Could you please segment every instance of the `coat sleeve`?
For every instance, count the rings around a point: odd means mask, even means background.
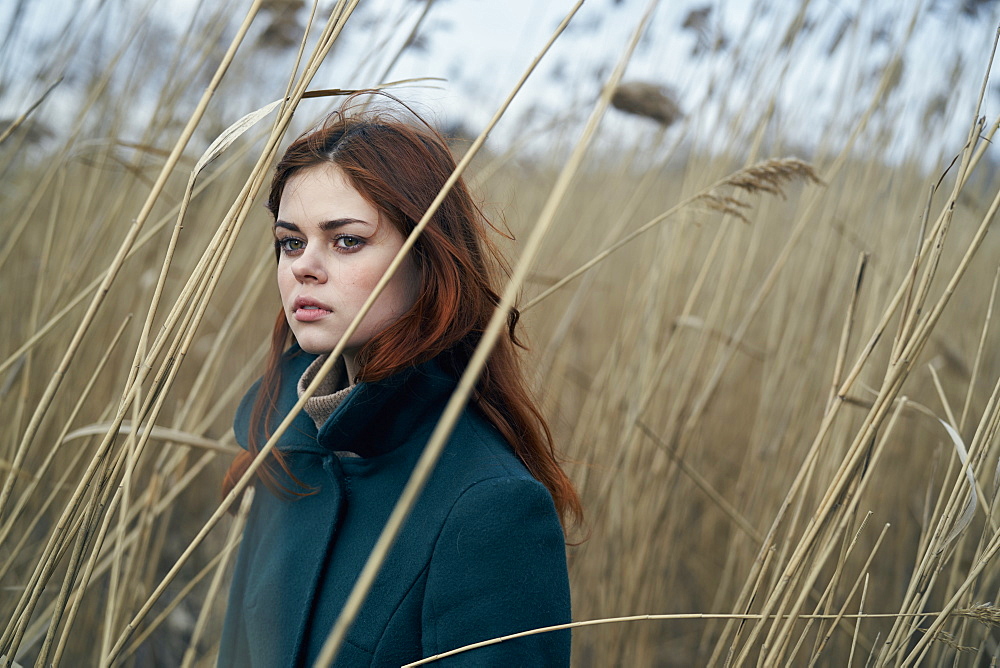
[[[426,657],[469,644],[517,632],[571,622],[570,598],[563,533],[550,495],[545,487],[533,479],[499,478],[478,482],[464,491],[452,508],[435,545],[428,572],[423,611],[422,645]],[[569,666],[571,632],[563,630],[524,637],[454,655],[432,665],[453,668],[468,666]]]

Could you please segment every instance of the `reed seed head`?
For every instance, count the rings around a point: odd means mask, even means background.
[[[668,127],[684,116],[672,90],[664,86],[646,82],[634,81],[620,83],[615,90],[611,100],[612,106],[624,112],[652,119],[664,127]]]

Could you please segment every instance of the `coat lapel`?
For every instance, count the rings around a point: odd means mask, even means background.
[[[245,582],[242,594],[241,609],[244,637],[255,666],[303,665],[305,658],[305,645],[318,586],[343,513],[345,498],[343,473],[335,453],[317,443],[315,425],[307,414],[300,412],[276,445],[289,469],[301,486],[276,466],[271,467],[280,483],[289,493],[276,493],[259,485],[244,536],[234,578]],[[297,401],[296,380],[315,357],[301,352],[296,346],[283,359],[281,390],[277,399],[275,415],[286,416]],[[246,394],[237,412],[234,427],[240,446],[247,447],[251,410],[259,388],[259,383]],[[263,444],[266,440],[261,433],[257,442]],[[235,651],[231,656],[241,656],[243,652]]]

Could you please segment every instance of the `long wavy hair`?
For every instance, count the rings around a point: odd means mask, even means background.
[[[360,382],[374,382],[445,353],[457,373],[466,366],[499,301],[498,282],[510,269],[489,234],[493,229],[461,179],[452,188],[412,249],[421,282],[415,303],[400,318],[364,345],[358,354]],[[323,126],[300,137],[288,147],[274,174],[266,206],[276,218],[283,190],[294,173],[331,162],[341,169],[353,187],[406,237],[416,225],[455,168],[454,159],[443,137],[428,125],[401,120],[384,113],[347,111],[332,113]],[[582,507],[574,487],[561,468],[550,431],[527,386],[519,360],[518,310],[509,313],[505,335],[498,340],[478,381],[471,403],[497,428],[533,476],[548,488],[563,522],[582,520]],[[248,451],[241,452],[230,466],[223,484],[224,493],[230,491],[262,446],[258,434],[271,435],[281,378],[280,363],[283,354],[294,339],[283,312],[279,310],[259,391],[252,409]],[[272,491],[278,486],[274,471],[265,466],[257,472]],[[277,449],[272,451],[276,463],[289,473]]]

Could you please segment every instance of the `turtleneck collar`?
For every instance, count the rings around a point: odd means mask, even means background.
[[[304,407],[305,412],[312,418],[317,428],[321,428],[323,424],[349,394],[356,385],[347,383],[347,375],[345,363],[342,356],[323,380],[315,392],[307,401]],[[325,354],[317,357],[306,369],[301,375],[297,384],[297,394],[300,399],[308,386],[314,379],[329,356]]]

